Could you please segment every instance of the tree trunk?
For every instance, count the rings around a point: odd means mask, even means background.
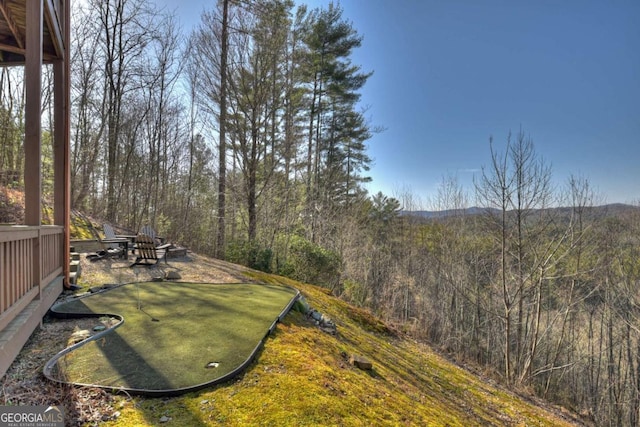
[[[228,44],[228,10],[229,0],[224,0],[223,3],[221,60],[220,79],[220,98],[219,147],[219,169],[218,198],[218,225],[216,245],[216,256],[220,259],[224,259],[225,249],[225,235],[226,187],[226,139],[227,105],[227,66]]]

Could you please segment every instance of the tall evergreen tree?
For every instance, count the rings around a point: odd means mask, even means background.
[[[342,7],[330,3],[327,9],[317,9],[309,13],[304,41],[308,49],[307,72],[309,110],[307,142],[307,163],[306,190],[308,215],[311,219],[310,232],[312,241],[316,240],[319,212],[331,210],[336,196],[344,200],[355,187],[355,182],[365,180],[357,172],[367,170],[370,160],[364,153],[364,143],[370,136],[368,126],[356,109],[360,96],[358,92],[366,82],[371,73],[362,73],[359,66],[352,65],[350,59],[353,50],[361,45],[362,38],[348,21],[342,19]]]

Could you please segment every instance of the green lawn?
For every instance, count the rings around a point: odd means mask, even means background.
[[[253,354],[275,321],[280,317],[297,295],[296,289],[280,286],[256,284],[206,284],[163,282],[148,282],[136,284],[129,284],[57,305],[54,310],[60,313],[118,314],[124,318],[124,323],[113,331],[70,352],[59,359],[53,371],[56,377],[70,382],[133,390],[149,390],[153,393],[164,391],[184,391],[219,380],[240,368]]]

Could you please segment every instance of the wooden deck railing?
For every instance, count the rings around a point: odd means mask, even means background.
[[[45,226],[40,228],[40,248],[42,264],[40,279],[42,286],[46,286],[55,277],[62,274],[64,257],[63,250],[63,226]]]
[[[13,320],[30,302],[41,296],[42,289],[58,276],[63,274],[63,226],[0,226],[0,331]]]

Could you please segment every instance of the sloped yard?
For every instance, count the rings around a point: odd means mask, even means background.
[[[0,404],[61,404],[69,416],[67,425],[142,426],[173,425],[188,426],[307,425],[378,426],[391,425],[468,426],[555,426],[584,425],[574,414],[525,394],[519,395],[500,387],[495,380],[471,372],[458,366],[425,345],[417,342],[390,328],[370,313],[345,303],[324,289],[249,270],[243,267],[191,254],[187,259],[170,261],[170,265],[136,272],[113,261],[83,264],[83,286],[97,286],[107,283],[124,283],[135,279],[150,280],[172,270],[180,273],[184,282],[223,282],[266,283],[291,286],[299,290],[311,306],[332,319],[338,327],[335,334],[324,332],[308,315],[292,310],[266,339],[264,347],[243,373],[230,381],[172,398],[154,398],[116,394],[97,388],[64,386],[45,380],[41,373],[45,361],[65,345],[74,325],[79,329],[91,329],[100,319],[46,319],[42,329],[35,334],[0,384]],[[141,296],[142,308],[160,321],[155,323],[147,314],[139,313],[142,324],[159,326],[164,320]],[[371,370],[362,370],[349,363],[350,356],[355,354],[366,358],[374,364]],[[137,311],[137,296],[133,288],[122,302]],[[103,355],[91,363],[104,364]]]

